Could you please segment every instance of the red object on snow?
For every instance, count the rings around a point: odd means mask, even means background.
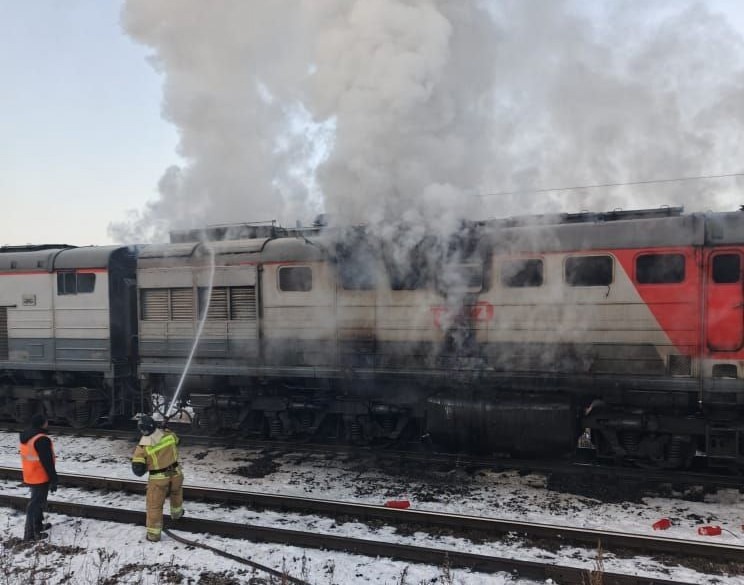
[[[723,532],[720,526],[714,526],[708,525],[704,526],[698,527],[698,535],[714,536],[719,535]]]
[[[663,518],[653,523],[652,528],[655,530],[664,530],[668,529],[671,525],[671,520],[668,518]]]
[[[385,507],[401,509],[406,509],[410,507],[410,502],[407,500],[388,500],[384,505]]]

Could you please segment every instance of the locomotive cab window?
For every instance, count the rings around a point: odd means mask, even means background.
[[[517,260],[507,260],[501,264],[501,281],[505,287],[513,288],[532,287],[538,287],[543,285],[543,259],[519,259]]]
[[[292,267],[282,267],[278,269],[279,289],[282,291],[287,291],[306,292],[312,290],[312,271],[310,267],[306,266],[294,266]]]
[[[71,295],[88,293],[92,293],[95,288],[95,273],[57,272],[57,295]]]
[[[564,274],[565,282],[570,286],[607,286],[611,284],[613,279],[613,261],[612,257],[604,255],[596,256],[573,256],[567,258],[564,267]]]
[[[683,254],[644,254],[636,258],[636,281],[640,284],[671,284],[684,282],[685,277],[685,259]]]
[[[739,282],[741,273],[740,258],[739,254],[720,254],[713,257],[712,268],[712,278],[714,283],[719,284],[730,284]]]

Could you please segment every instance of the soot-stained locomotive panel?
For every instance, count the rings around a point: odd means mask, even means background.
[[[149,396],[172,397],[188,364],[179,400],[203,430],[283,438],[299,436],[349,442],[431,441],[449,448],[498,454],[570,454],[587,431],[600,457],[680,468],[703,452],[711,465],[742,466],[744,447],[742,364],[744,359],[743,214],[683,214],[681,208],[531,217],[461,224],[454,233],[409,226],[295,229],[248,226],[231,239],[230,230],[174,233],[173,243],[109,250],[91,264],[91,253],[62,247],[5,250],[0,281],[0,356],[5,414],[21,420],[28,409],[53,408],[78,425],[105,422],[133,410]],[[95,293],[86,293],[86,274],[97,270]],[[23,333],[33,315],[41,341]],[[88,343],[71,341],[94,332]]]

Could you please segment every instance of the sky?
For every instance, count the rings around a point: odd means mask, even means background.
[[[317,177],[335,209],[347,206],[367,215],[380,192],[420,192],[431,217],[442,217],[441,201],[472,201],[470,177],[480,173],[476,191],[499,192],[523,187],[557,187],[688,175],[741,172],[740,133],[715,125],[703,139],[715,141],[719,130],[732,159],[713,165],[722,158],[712,147],[696,166],[669,160],[670,142],[653,145],[665,153],[650,164],[632,157],[614,161],[583,160],[573,169],[565,155],[542,154],[541,168],[513,165],[543,143],[533,144],[507,123],[519,116],[533,120],[544,104],[534,99],[533,109],[514,110],[502,117],[493,136],[502,131],[510,150],[521,147],[519,158],[511,152],[496,151],[502,155],[501,164],[486,149],[474,148],[472,129],[481,123],[465,108],[472,95],[452,99],[451,84],[461,83],[481,92],[478,83],[499,82],[494,71],[469,71],[465,64],[488,61],[472,56],[492,50],[506,60],[510,50],[520,53],[511,59],[530,59],[529,45],[517,41],[497,44],[503,29],[480,26],[472,14],[450,9],[445,23],[437,13],[405,14],[393,0],[378,4],[389,11],[365,10],[364,2],[349,3],[348,32],[338,28],[333,0],[321,3],[326,12],[307,9],[318,36],[303,46],[298,23],[289,20],[275,29],[275,21],[293,0],[246,7],[256,24],[251,28],[236,18],[235,30],[224,32],[224,45],[215,44],[232,15],[225,13],[225,23],[209,14],[199,16],[187,5],[175,11],[167,0],[156,3],[130,1],[124,26],[121,0],[0,0],[0,194],[6,204],[0,217],[0,246],[34,243],[99,244],[162,237],[150,229],[173,209],[189,201],[177,224],[165,227],[277,218],[292,225],[297,218],[307,221],[311,211],[324,211],[317,205],[318,186],[301,166],[319,157],[312,145],[333,143],[337,148]],[[401,62],[394,51],[388,61],[372,62],[372,74],[377,65],[387,74],[362,78],[361,83],[381,86],[362,101],[344,93],[350,82],[341,73],[359,71],[358,53],[390,39],[375,37],[391,31],[395,38],[428,48],[430,60],[412,64],[413,75],[453,78],[450,84],[425,79],[424,89],[431,92],[429,118],[406,125],[420,108],[415,92],[405,96],[392,82],[409,81],[389,65]],[[254,58],[259,83],[253,96],[244,89],[210,79],[216,58],[237,56],[238,67]],[[543,92],[563,104],[576,98],[578,107],[594,107],[559,85],[557,73],[546,90],[531,78],[523,82],[519,68],[509,72],[515,89],[504,100],[522,99]],[[188,111],[213,81],[222,92],[214,102],[223,111],[242,112],[239,101],[245,94],[246,116],[224,117],[207,126]],[[613,198],[557,195],[523,210],[578,211],[589,206],[616,208]],[[744,36],[744,10],[736,0],[709,0],[702,4],[709,13],[722,14]],[[519,213],[518,197],[475,210],[492,217]],[[553,133],[574,126],[576,113],[564,109],[552,120],[537,120]],[[217,158],[222,162],[246,140],[244,158],[231,168],[208,165]],[[525,38],[552,15],[525,12]],[[648,206],[679,203],[668,195],[628,200],[628,206],[648,203]],[[631,84],[606,86],[642,103],[647,97]],[[734,192],[716,200],[716,207],[735,210],[742,198]],[[606,50],[596,38],[584,37],[575,54],[596,46],[595,57]],[[581,135],[564,145],[567,152],[592,152]],[[153,24],[165,22],[184,35],[179,45]],[[454,111],[458,121],[431,130],[428,119],[439,119]],[[619,137],[613,135],[626,150],[638,142],[629,131]],[[368,201],[340,198],[360,185]],[[312,69],[306,88],[293,85],[296,78]],[[247,182],[256,199],[234,195]],[[310,46],[314,62],[303,62],[297,55]],[[261,204],[278,192],[279,210]],[[661,135],[676,130],[667,124],[648,131]],[[314,203],[301,219],[297,201]],[[401,217],[401,210],[386,200],[389,215]],[[389,159],[404,160],[388,177]],[[631,131],[641,131],[659,117],[654,115]],[[339,120],[335,144],[326,133]],[[367,168],[364,163],[381,158],[380,168]],[[657,0],[657,5],[679,7],[682,3]],[[612,103],[598,114],[615,116]],[[244,128],[258,128],[251,143]],[[179,64],[179,56],[204,62]],[[196,112],[215,116],[208,104]],[[647,80],[659,76],[659,69],[649,69]],[[380,133],[374,150],[369,133]],[[230,44],[230,32],[245,45]],[[272,38],[262,31],[278,31],[283,36]],[[453,55],[449,65],[438,62],[446,55]],[[286,130],[287,118],[300,128]],[[276,45],[276,38],[299,40]],[[588,136],[604,130],[587,127]],[[225,152],[207,148],[217,142]],[[588,62],[599,71],[604,62]],[[489,136],[476,136],[485,147]],[[312,112],[296,107],[301,100]],[[555,41],[566,45],[570,35]],[[463,145],[472,151],[462,157]]]
[[[0,245],[21,245],[29,243],[105,244],[112,242],[106,231],[109,223],[155,196],[158,180],[167,166],[178,160],[176,128],[161,118],[162,79],[146,60],[147,50],[124,34],[120,25],[121,2],[108,0],[42,0],[38,2],[0,1],[0,69],[3,79],[0,89],[0,134],[4,137],[0,152],[0,192],[5,208],[0,218]]]

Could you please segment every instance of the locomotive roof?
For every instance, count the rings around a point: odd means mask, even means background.
[[[487,226],[488,238],[496,250],[532,252],[569,251],[616,248],[632,248],[701,245],[705,242],[705,227],[706,223],[704,214],[690,214],[681,216],[637,218],[617,220],[609,222],[600,220],[594,222],[531,225],[523,224],[516,227]]]
[[[277,262],[299,260],[307,261],[320,260],[326,257],[325,251],[329,242],[327,238],[319,237],[314,237],[312,240],[305,237],[288,237],[279,239],[272,240],[267,243],[261,257],[262,261]]]
[[[223,257],[231,255],[260,254],[261,261],[313,260],[323,258],[324,238],[313,238],[313,240],[303,237],[282,237],[274,239],[266,238],[214,241],[207,243],[217,256]],[[152,262],[165,261],[170,258],[178,258],[182,263],[185,258],[197,257],[201,260],[206,254],[206,243],[186,243],[147,245],[143,247],[138,258],[146,264]]]
[[[61,247],[59,248],[50,248],[34,249],[27,251],[19,251],[5,252],[0,255],[0,271],[11,271],[15,270],[22,271],[36,270],[45,271],[50,271],[53,264],[54,257],[66,248]]]
[[[111,257],[116,251],[129,248],[127,246],[115,245],[109,246],[89,246],[76,248],[72,248],[61,251],[54,260],[54,269],[98,268],[108,268]]]
[[[190,242],[186,243],[176,243],[156,244],[143,246],[138,257],[143,260],[162,260],[170,258],[179,258],[202,257],[207,254],[207,245],[203,242]],[[217,256],[233,254],[251,254],[261,252],[269,238],[212,241],[207,244]]]
[[[34,270],[50,272],[59,269],[92,268],[106,268],[109,264],[109,260],[112,254],[124,247],[116,245],[108,246],[65,247],[51,248],[43,246],[28,248],[24,251],[13,251],[0,254],[0,271],[27,271]]]

